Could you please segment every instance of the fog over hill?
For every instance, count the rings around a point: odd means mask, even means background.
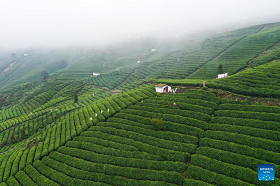
[[[23,1],[17,0],[2,0],[0,8],[0,21],[1,25],[0,36],[0,48],[15,48],[36,47],[93,46],[106,44],[143,36],[164,37],[169,37],[173,39],[180,36],[197,33],[216,33],[263,23],[279,21],[280,17],[279,8],[280,2],[276,0],[249,0],[245,1],[239,0],[232,0],[228,1],[216,0],[204,1],[174,0],[150,1],[146,0],[138,1],[127,1],[123,0],[113,1],[109,0],[101,1],[82,0],[80,1],[68,1],[64,0],[58,1],[52,0],[41,2],[42,1],[30,0]]]

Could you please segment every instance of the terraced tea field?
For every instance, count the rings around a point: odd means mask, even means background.
[[[223,99],[219,96],[227,93],[231,95],[250,98],[257,98],[269,101],[277,100],[280,96],[279,23],[254,26],[211,36],[205,39],[186,39],[178,46],[172,49],[156,40],[140,39],[135,43],[125,43],[100,50],[89,50],[83,53],[73,49],[73,53],[62,51],[44,56],[36,55],[18,59],[13,68],[1,75],[0,110],[0,186],[33,185],[128,185],[167,186],[212,185],[223,186],[228,185],[261,186],[280,185],[280,107],[266,106],[247,101],[240,101],[233,99]],[[267,182],[258,180],[258,168],[260,164],[275,164],[275,181]],[[58,65],[50,66],[50,78],[28,80],[46,65],[60,61],[60,56],[68,60],[65,68]],[[155,92],[155,82],[170,84],[174,90],[178,86],[183,86],[176,94],[170,93],[162,95]],[[229,72],[229,78],[215,79],[220,63],[225,72]],[[36,68],[29,76],[18,77],[32,68],[33,63]],[[0,66],[0,72],[4,71],[11,61]],[[119,94],[112,96],[113,89],[122,90]],[[90,77],[92,72],[101,72],[100,76]],[[157,53],[151,53],[151,46],[157,47]],[[201,88],[204,80],[207,86]],[[40,64],[34,64],[40,58]],[[117,67],[123,69],[112,71]]]
[[[207,86],[215,88],[227,90],[236,93],[244,95],[253,96],[268,97],[279,98],[280,94],[279,81],[280,75],[279,77],[280,69],[280,61],[275,61],[275,62],[259,66],[255,68],[250,68],[240,73],[234,75],[227,78],[218,79],[207,82]]]
[[[1,160],[0,177],[3,185],[155,185],[228,185],[275,185],[279,184],[280,127],[280,109],[276,107],[248,105],[237,101],[222,100],[213,93],[200,90],[189,90],[183,94],[168,94],[155,96],[153,87],[152,86],[126,93],[95,103],[90,103],[85,107],[66,114],[30,138],[37,136],[39,143],[30,148],[21,147],[0,155]],[[258,181],[257,169],[259,164],[274,164],[276,169],[276,179],[272,182],[264,182]],[[158,131],[151,123],[151,118],[161,118],[164,124]],[[93,121],[89,120],[93,113],[97,113],[97,117],[93,115]],[[177,106],[172,105],[175,101]]]
[[[268,31],[265,31],[247,36],[242,39],[232,47],[216,59],[208,63],[196,73],[189,78],[194,79],[212,79],[217,77],[217,71],[220,64],[222,64],[224,72],[228,72],[230,76],[247,67],[247,64],[263,52],[269,49],[273,46],[280,41],[280,36],[279,27]],[[266,63],[264,62],[253,62],[254,64],[257,63],[256,65],[262,63]],[[273,54],[273,50],[269,53]]]

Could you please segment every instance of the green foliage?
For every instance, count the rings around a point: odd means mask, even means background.
[[[232,133],[230,132],[216,131],[212,131],[208,130],[210,131],[205,132],[205,137],[209,137],[215,139],[221,140],[234,142],[237,143],[252,146],[250,147],[260,148],[271,151],[278,152],[279,154],[280,150],[280,142],[278,141],[274,141],[257,137],[253,137],[241,134]]]
[[[106,167],[101,169],[99,164],[95,164],[89,163],[83,160],[79,159],[66,155],[62,156],[58,156],[54,157],[55,159],[59,159],[59,161],[46,157],[43,159],[43,163],[48,166],[54,168],[54,169],[71,176],[73,178],[93,181],[103,183],[112,184],[116,184],[116,181],[120,185],[131,185],[129,184],[136,185],[142,185],[135,180],[140,180],[143,176],[148,177],[149,180],[158,181],[163,181],[168,183],[176,183],[178,184],[182,177],[179,173],[166,171],[159,172],[154,170],[140,169],[136,169],[128,167],[119,168],[111,165],[106,166]],[[148,185],[147,181],[141,181],[143,185]],[[129,179],[125,178],[125,177],[132,178],[134,178],[134,180]],[[63,163],[61,163],[58,161],[67,162],[67,164]],[[113,173],[111,169],[115,168]],[[124,177],[119,177],[124,175],[126,176]],[[69,164],[73,166],[66,165]]]
[[[201,88],[202,90],[207,91],[209,89],[207,88],[209,87],[205,86]],[[216,93],[215,95],[217,95]],[[213,93],[214,93],[214,92],[213,91]]]
[[[21,185],[26,186],[34,186],[38,185],[34,183],[28,176],[24,171],[19,171],[15,176],[15,177],[19,182]]]
[[[105,155],[109,155],[119,157],[132,158],[150,160],[155,160],[160,161],[164,160],[161,157],[143,152],[137,152],[136,149],[131,148],[129,148],[133,146],[128,146],[108,141],[104,140],[99,140],[93,137],[77,137],[73,140],[75,141],[70,141],[66,143],[65,147],[76,148],[81,149],[89,151],[97,152]],[[111,146],[108,145],[110,144]]]
[[[263,129],[276,131],[280,132],[280,124],[279,122],[269,121],[265,121],[253,119],[240,118],[222,117],[214,117],[211,122],[211,123],[215,123],[228,124],[238,126],[245,126],[255,128],[259,128]]]
[[[84,77],[89,79],[82,81],[43,81],[17,87],[0,93],[0,99],[6,107],[0,108],[0,140],[5,144],[0,150],[0,180],[9,185],[147,185],[229,185],[269,185],[256,179],[258,164],[275,164],[277,178],[274,183],[279,184],[280,140],[280,110],[276,107],[250,105],[246,102],[218,98],[218,93],[207,88],[220,85],[220,81],[228,81],[229,87],[248,91],[255,95],[262,94],[278,96],[278,89],[274,87],[274,92],[267,93],[277,82],[278,66],[265,65],[269,72],[258,70],[262,67],[255,68],[261,73],[246,79],[235,79],[230,77],[219,80],[207,81],[207,86],[200,89],[188,89],[186,93],[161,95],[156,93],[152,84],[144,85],[152,78],[184,78],[199,68],[198,75],[210,66],[216,71],[220,63],[226,72],[232,65],[232,72],[245,65],[246,60],[251,60],[257,53],[270,46],[279,36],[274,29],[252,35],[265,26],[261,25],[256,27],[220,35],[194,45],[183,51],[178,51],[164,57],[154,58],[126,69],[111,72],[95,77],[87,78],[92,70],[79,71],[76,61],[80,59],[82,63],[88,64],[93,55],[71,58],[71,64],[66,64],[69,58],[57,58],[60,65],[70,67],[62,71],[66,75],[52,74],[52,79],[57,78],[61,80],[72,74],[74,79]],[[160,79],[159,82],[175,85],[202,86],[203,80]],[[97,59],[95,72],[102,72],[110,58],[105,53]],[[249,41],[254,44],[252,54],[241,50],[249,44],[244,41]],[[123,90],[120,94],[110,97],[111,93],[104,87]],[[254,39],[265,38],[269,36],[268,40],[263,42],[263,46],[256,46]],[[237,60],[235,67],[232,60],[226,58],[243,52]],[[124,64],[131,59],[122,59],[115,64]],[[0,86],[7,84],[2,79],[5,75],[1,77]],[[85,85],[86,83],[104,88],[97,89],[89,85]],[[201,75],[210,78],[211,72]],[[172,103],[178,104],[175,108]],[[263,84],[263,79],[268,81]],[[9,141],[12,145],[6,145]],[[252,85],[256,86],[248,89]]]
[[[220,186],[224,185],[228,185],[228,183],[230,183],[234,185],[241,185],[248,186],[252,186],[254,185],[238,180],[240,179],[237,179],[213,172],[209,170],[205,169],[196,166],[190,165],[187,170],[187,174],[189,178],[197,180],[201,180],[205,182],[210,183],[214,185],[220,185]]]
[[[223,99],[225,98],[221,99],[221,104],[237,104],[241,105],[239,104],[246,105],[250,105],[250,102],[248,101],[244,101],[229,99]]]
[[[142,110],[138,110],[126,109],[127,110],[122,110],[121,113],[130,114],[134,115],[147,117],[154,118],[161,118],[165,121],[175,122],[176,123],[185,124],[189,126],[197,127],[198,128],[205,129],[205,131],[208,127],[208,124],[204,121],[202,121],[195,119],[190,118],[178,115],[168,114],[163,114],[154,112],[150,112]]]
[[[106,87],[110,89],[113,89],[119,85],[129,77],[129,75],[133,72],[130,70],[122,70],[120,71],[114,71],[108,74],[102,74],[98,76],[87,79],[87,82],[88,84],[102,87]]]
[[[156,145],[154,145],[147,143],[142,143],[146,140],[147,141],[150,141],[142,138],[143,141],[138,141],[131,139],[125,138],[121,136],[113,135],[108,134],[99,132],[94,132],[90,131],[92,132],[85,132],[81,134],[82,136],[87,137],[96,137],[104,140],[109,140],[114,142],[133,146],[140,150],[141,151],[156,155],[158,155],[167,160],[174,161],[180,161],[184,162],[190,160],[190,154],[186,152],[181,152],[168,149],[159,146],[168,146],[167,144],[163,142],[160,144],[158,144],[152,141],[149,142],[155,144]],[[193,145],[182,145],[189,149],[183,149],[181,150],[188,151],[192,151],[193,153],[194,147]],[[171,148],[175,148],[173,147],[168,147]],[[193,147],[190,149],[188,148]],[[160,141],[162,140],[157,140]]]
[[[187,134],[192,136],[201,137],[203,136],[203,130],[199,128],[185,125],[185,124],[176,123],[169,121],[164,120],[165,125],[163,126],[163,130],[180,133],[183,134]],[[121,113],[119,113],[115,115],[114,118],[111,118],[108,120],[109,122],[113,120],[114,121],[120,119],[121,119],[121,123],[124,123],[124,119],[131,124],[133,121],[141,124],[143,128],[147,128],[151,129],[150,120],[150,118],[131,114]]]
[[[209,158],[208,157],[197,154],[191,156],[191,163],[196,166],[198,166],[217,173],[222,174],[226,176],[233,177],[240,180],[250,183],[254,184],[258,184],[261,182],[257,179],[255,179],[258,175],[258,173],[248,168],[244,168],[240,166],[234,165]]]
[[[219,107],[220,110],[236,110],[243,111],[260,112],[273,113],[280,114],[280,108],[275,106],[269,106],[253,105],[247,105],[231,104],[221,104]]]
[[[212,108],[212,109],[216,110],[218,109],[218,105],[215,103],[209,101],[203,100],[198,98],[198,99],[193,98],[190,96],[186,94],[168,94],[168,96],[165,96],[159,97],[155,100],[162,101],[169,101],[174,103],[175,102],[184,102],[186,104],[198,105],[204,107],[208,108]],[[148,99],[147,101],[149,101]]]
[[[280,94],[279,83],[280,75],[280,62],[273,62],[275,63],[270,63],[256,67],[257,68],[248,69],[244,71],[234,75],[227,78],[215,79],[216,80],[207,81],[207,86],[213,88],[228,90],[228,91],[248,96],[253,96],[268,97],[279,98]]]
[[[42,78],[45,80],[49,78],[49,72],[47,70],[43,70],[41,73]]]
[[[205,107],[199,105],[189,104],[184,103],[186,102],[180,101],[176,101],[177,107],[175,107],[174,108],[173,103],[175,103],[170,100],[167,100],[163,102],[161,100],[157,99],[148,99],[144,101],[146,102],[144,103],[138,103],[135,105],[140,106],[144,106],[160,108],[176,109],[183,110],[187,110],[204,113],[205,114],[211,114],[215,111],[211,108]]]
[[[78,103],[78,96],[76,92],[74,95],[74,103]]]
[[[34,167],[42,174],[46,176],[52,180],[53,180],[59,184],[61,185],[65,185],[66,182],[67,184],[68,185],[72,186],[81,185],[106,185],[104,184],[98,183],[86,180],[79,179],[73,178],[56,170],[51,168],[44,164],[40,161],[39,162],[38,160],[34,162]]]
[[[217,74],[223,74],[224,73],[223,70],[222,64],[220,64],[218,68]]]
[[[220,140],[208,138],[207,137],[205,138],[200,139],[200,145],[202,146],[206,146],[210,147],[224,150],[253,157],[277,164],[280,160],[280,153],[277,153],[259,148],[251,147],[247,145],[239,144],[231,142]]]
[[[217,58],[207,63],[196,73],[189,78],[196,79],[211,79],[216,77],[217,69],[221,63],[224,72],[228,72],[229,75],[232,75],[247,67],[248,62],[252,60],[264,51],[271,47],[280,40],[280,35],[279,28],[275,29],[250,35],[246,37],[242,37],[238,42],[223,53]],[[227,78],[220,78],[223,79],[229,79]],[[209,86],[209,83],[207,83],[207,86]]]
[[[280,141],[280,132],[276,131],[267,130],[263,129],[259,129],[250,127],[242,126],[238,126],[223,124],[210,124],[208,129],[220,131],[224,131],[236,133],[248,135],[248,136],[259,137],[272,140],[275,141]]]
[[[158,83],[162,83],[167,84],[173,86],[183,85],[184,86],[192,86],[196,87],[197,86],[201,86],[202,88],[203,82],[202,80],[190,79],[160,79],[155,81]]]
[[[155,127],[148,128],[150,129],[144,128],[147,126],[144,126],[138,123],[129,121],[126,122],[125,120],[117,120],[120,122],[113,122],[111,119],[110,122],[100,122],[95,125],[97,126],[108,127],[112,128],[121,129],[129,131],[131,131],[143,134],[149,136],[151,136],[172,141],[175,141],[185,143],[191,143],[195,144],[199,141],[198,140],[196,137],[180,134],[173,132],[170,131],[168,135],[166,135],[166,132],[162,131],[155,131],[151,130]],[[162,120],[159,122],[163,122]]]
[[[9,179],[5,182],[10,186],[20,186],[20,185],[17,180],[13,177],[9,177]]]
[[[206,122],[210,120],[210,116],[206,114],[189,110],[185,110],[175,109],[171,108],[171,109],[167,108],[163,108],[147,107],[145,103],[141,103],[139,104],[130,106],[128,109],[142,111],[142,110],[155,113],[169,114],[173,115],[177,115],[182,116],[199,120],[203,121],[207,121]],[[157,123],[151,123],[155,126],[154,124],[158,125],[157,124]],[[173,104],[172,105],[174,108]],[[156,122],[156,120],[154,121]]]
[[[275,60],[279,60],[280,58],[280,47],[279,45],[267,51],[263,54],[254,59],[253,60],[251,64],[250,65],[251,68],[254,67],[265,64],[266,63],[268,63]]]
[[[102,133],[106,133],[111,135],[115,135],[126,138],[130,138],[134,140],[140,141],[143,143],[167,149],[169,149],[177,151],[193,153],[196,146],[194,144],[190,144],[182,143],[174,141],[159,139],[155,137],[144,135],[136,132],[128,131],[130,132],[120,129],[116,129],[108,127],[93,126],[88,130],[90,131],[86,131],[81,134],[83,136],[90,136],[88,137],[94,136],[94,134],[102,132]]]
[[[244,111],[232,110],[219,110],[214,113],[214,115],[220,117],[226,117],[241,118],[256,119],[266,121],[276,121],[276,122],[280,121],[280,114],[271,113],[259,112]]]
[[[90,116],[89,113],[96,113],[91,109],[93,108],[97,110],[103,109],[106,113],[108,108],[110,108],[110,114],[108,111],[107,117],[108,117],[116,112],[111,104],[116,108],[120,109],[120,106],[111,98],[98,103],[94,103],[95,97],[89,97],[93,99],[83,99],[83,104],[87,104],[88,106],[73,112],[67,113],[65,111],[71,111],[76,108],[81,108],[69,106],[64,109],[53,109],[50,113],[50,108],[46,108],[41,111],[35,112],[24,119],[31,120],[13,128],[10,128],[13,130],[7,130],[3,133],[1,133],[0,138],[8,141],[14,135],[17,140],[24,133],[26,139],[32,134],[33,136],[35,130],[35,137],[30,138],[26,150],[19,145],[20,149],[17,152],[17,148],[13,149],[19,144],[14,144],[0,150],[4,152],[11,149],[11,155],[5,153],[2,155],[3,159],[2,169],[2,179],[6,179],[11,176],[15,175],[19,170],[23,170],[26,166],[31,164],[35,161],[47,155],[72,138],[86,130],[100,119],[102,121],[104,117],[99,113],[103,118],[95,118],[91,121],[89,120]],[[139,96],[137,91],[129,91],[122,98],[122,94],[114,97],[114,99],[122,100],[129,105],[138,100],[143,99],[143,97]],[[141,89],[145,92],[140,95],[147,97],[146,94],[153,95],[149,93],[151,88],[152,87],[146,86]],[[23,122],[24,120],[16,118],[14,119],[9,119],[13,122],[4,122],[10,125],[16,125],[16,122]],[[53,120],[53,113],[60,116],[54,124]],[[189,153],[181,157],[190,157]],[[122,103],[124,107],[128,107],[122,102],[118,103]],[[30,140],[38,138],[33,142]],[[157,155],[157,159],[161,157]],[[7,118],[11,117],[7,115]],[[1,155],[0,160],[1,162]]]
[[[208,184],[208,183],[197,180],[189,179],[190,178],[185,178],[183,185],[184,186],[191,186],[189,185],[196,186],[214,186],[212,184]]]
[[[26,174],[28,174],[28,175],[35,183],[39,185],[39,184],[43,186],[48,186],[50,185],[56,186],[60,185],[51,180],[47,177],[43,175],[39,172],[34,167],[30,165],[28,165],[25,169]]]
[[[253,157],[245,156],[247,155],[242,155],[237,152],[238,153],[233,153],[228,151],[222,150],[217,149],[208,147],[199,147],[201,148],[197,148],[196,153],[204,156],[224,162],[229,163],[234,165],[238,165],[244,167],[249,168],[257,172],[258,170],[258,165],[263,164],[271,164],[270,162],[264,161]],[[275,171],[276,176],[277,178],[280,173],[280,170],[278,165],[274,165],[276,166]]]

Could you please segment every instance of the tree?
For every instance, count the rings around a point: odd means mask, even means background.
[[[9,141],[10,144],[14,144],[16,142],[16,138],[15,137],[14,132],[13,132],[9,140]]]
[[[78,101],[78,97],[77,93],[75,93],[74,98],[74,103],[77,103]]]
[[[10,59],[16,59],[17,57],[18,56],[14,53],[12,53]]]
[[[223,68],[221,63],[218,68],[218,74],[223,74]]]
[[[152,118],[154,119],[150,119],[152,120],[150,121],[153,126],[154,126],[157,131],[161,130],[162,129],[164,125],[164,121],[161,120],[163,119],[157,118]]]
[[[41,75],[44,80],[49,78],[49,72],[47,70],[43,70],[41,73]]]
[[[65,67],[69,64],[68,63],[66,59],[65,59],[61,60],[60,62],[64,68]]]
[[[54,117],[54,121],[55,121],[59,118],[58,117],[56,114]]]
[[[30,133],[31,131],[31,135],[34,135],[36,132],[34,126],[32,126]]]
[[[22,140],[26,138],[25,128],[23,127],[20,131],[20,139]]]

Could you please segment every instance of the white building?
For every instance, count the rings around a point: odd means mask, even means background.
[[[151,52],[157,51],[157,49],[151,49]]]
[[[225,74],[218,74],[217,80],[218,79],[223,78],[228,76],[228,73],[223,73]]]
[[[99,76],[100,74],[101,73],[97,73],[93,72],[93,76]]]
[[[172,91],[170,86],[169,86],[165,84],[159,84],[155,86],[156,92],[161,93],[167,93]]]
[[[30,54],[25,53],[27,54],[23,54],[24,56],[28,56]]]

